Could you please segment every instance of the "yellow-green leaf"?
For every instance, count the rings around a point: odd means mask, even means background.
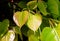
[[[39,41],[39,39],[34,35],[32,35],[28,37],[28,41]]]
[[[42,22],[42,16],[39,14],[34,14],[36,15],[31,14],[30,15],[27,22],[28,27],[32,30],[35,31],[38,29]]]
[[[60,38],[60,23],[56,26],[56,30]]]
[[[29,15],[28,11],[21,11],[23,12],[18,11],[14,14],[13,19],[17,26],[21,27],[20,28],[25,24],[27,20]]]
[[[15,33],[11,30],[9,30],[5,36],[0,40],[3,41],[14,41],[15,35]]]
[[[54,31],[56,30],[49,27],[45,27],[42,32],[41,37],[41,41],[60,41],[56,31]]]

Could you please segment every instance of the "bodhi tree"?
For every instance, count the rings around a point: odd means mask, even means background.
[[[14,2],[13,0],[12,4],[13,3],[11,6],[11,3],[8,3],[9,7],[13,6],[11,7],[13,7],[13,16],[12,19],[14,20],[11,21],[7,19],[4,19],[4,20],[0,22],[0,41],[60,41],[60,1],[58,0],[28,0],[30,1],[26,0],[22,0],[20,1]]]

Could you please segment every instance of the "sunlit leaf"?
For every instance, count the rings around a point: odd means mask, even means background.
[[[35,32],[31,30],[28,30],[27,34],[29,38],[31,35],[36,35],[34,36],[38,38],[36,39],[40,39],[40,31],[38,30]]]
[[[11,30],[9,30],[5,36],[0,40],[3,41],[14,41],[15,35],[15,33]]]
[[[31,1],[27,3],[28,8],[32,10],[36,8],[37,6],[37,2],[35,1]]]
[[[56,26],[56,30],[60,38],[60,23]]]
[[[41,41],[59,41],[58,35],[57,35],[55,30],[51,28],[47,27],[43,29],[41,36]]]
[[[44,4],[42,0],[41,3],[39,0],[38,4],[37,4],[40,11],[43,15],[47,15],[48,13],[46,9],[46,4]]]
[[[9,21],[10,20],[6,19],[2,22],[0,22],[0,38],[7,32],[9,25]]]
[[[25,24],[27,20],[29,15],[28,11],[21,11],[23,12],[18,11],[14,14],[13,19],[17,26],[21,27],[20,28]]]
[[[42,22],[42,16],[39,14],[34,14],[36,15],[31,14],[30,15],[27,22],[28,27],[32,30],[35,31],[38,29]]]
[[[59,0],[48,0],[47,5],[48,3],[48,8],[54,19],[55,18],[56,19],[59,15],[59,5],[58,7],[59,3]]]

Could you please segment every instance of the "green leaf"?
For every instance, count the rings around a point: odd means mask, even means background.
[[[22,8],[26,8],[27,6],[26,7],[26,2],[22,1],[21,0],[18,4],[19,7]]]
[[[39,40],[36,36],[32,35],[28,37],[28,41],[39,41]]]
[[[59,2],[59,15],[60,13],[60,0]]]
[[[48,3],[48,8],[54,19],[55,18],[56,19],[59,15],[59,5],[58,7],[59,3],[58,5],[59,1],[60,0],[48,0],[47,5]]]
[[[42,22],[42,16],[39,14],[34,14],[36,15],[30,14],[29,19],[28,17],[27,25],[30,29],[34,31],[38,30],[38,29]]]
[[[31,1],[27,3],[27,7],[32,10],[34,10],[37,6],[37,2],[35,1]]]
[[[46,16],[48,13],[46,9],[46,4],[43,3],[43,1],[39,1],[37,5],[41,13]]]
[[[58,35],[57,35],[55,30],[49,27],[45,27],[42,32],[41,37],[41,41],[59,41]]]
[[[27,33],[28,36],[34,35],[34,32],[33,31],[29,29]]]
[[[7,32],[9,25],[9,21],[10,20],[6,19],[2,22],[0,22],[0,38]]]
[[[36,39],[40,39],[40,31],[38,30],[35,32],[29,29],[27,33],[28,37],[32,35],[36,35],[34,36],[38,38]]]
[[[21,11],[23,12],[18,11],[14,14],[13,19],[17,26],[21,27],[20,28],[25,24],[27,20],[29,15],[28,11]]]
[[[5,36],[0,40],[3,41],[14,41],[15,35],[15,33],[11,30],[9,30]]]

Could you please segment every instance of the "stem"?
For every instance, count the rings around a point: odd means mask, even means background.
[[[40,26],[38,30],[39,30],[39,41],[41,40],[41,36],[40,38],[41,34],[41,31]]]
[[[41,30],[39,26],[39,35],[41,35]]]
[[[20,29],[20,33],[19,34],[22,41],[23,41],[23,35],[22,37],[21,27]]]
[[[35,36],[35,32],[34,30],[34,34]]]
[[[51,23],[51,19],[50,21],[49,19],[50,27],[54,27],[52,21]]]
[[[50,19],[53,20],[58,23],[60,23],[60,21],[54,19]]]
[[[52,18],[51,20],[55,27],[56,26],[57,26],[56,20],[55,22]]]

